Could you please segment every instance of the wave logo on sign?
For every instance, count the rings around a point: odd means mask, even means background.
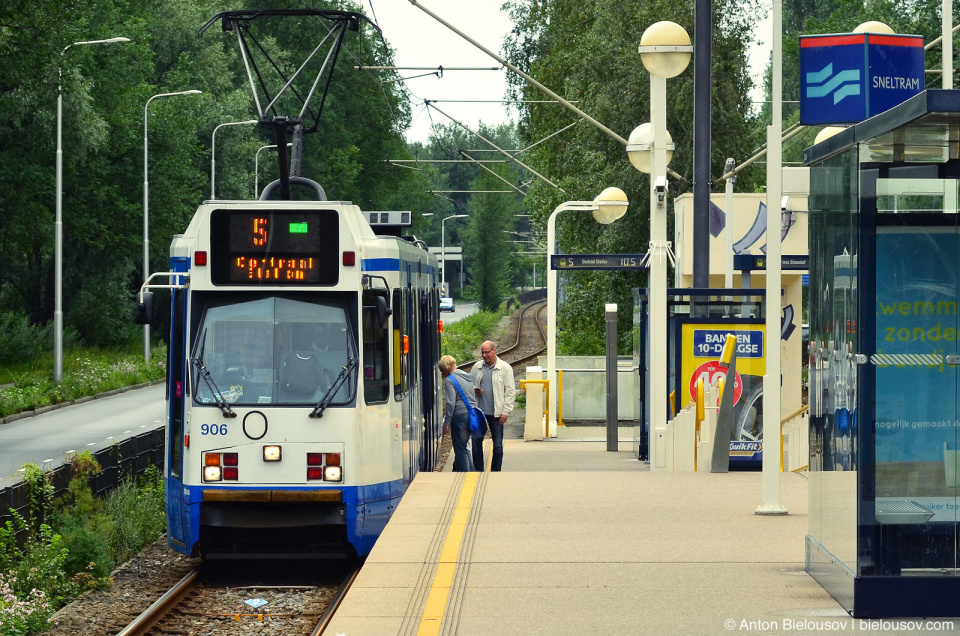
[[[833,93],[833,104],[838,103],[847,97],[861,94],[861,73],[859,69],[849,69],[833,74],[833,63],[829,63],[819,71],[806,73],[807,91],[807,98],[815,98],[824,97]]]

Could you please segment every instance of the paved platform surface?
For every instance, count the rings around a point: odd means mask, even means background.
[[[960,619],[945,627],[914,619],[871,621],[852,618],[804,569],[804,537],[807,525],[807,478],[802,474],[782,474],[781,503],[790,513],[784,516],[759,516],[754,513],[761,501],[762,475],[758,471],[717,474],[652,472],[634,457],[629,439],[621,439],[619,452],[605,451],[604,430],[570,427],[556,439],[531,443],[517,439],[517,427],[508,425],[502,473],[423,473],[416,478],[326,632],[346,636],[428,634],[486,635],[705,634],[879,634],[960,633]]]

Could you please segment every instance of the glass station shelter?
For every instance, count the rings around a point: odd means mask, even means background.
[[[960,608],[960,384],[960,213],[960,90],[926,90],[888,111],[848,128],[804,151],[804,163],[810,167],[809,227],[810,257],[809,325],[810,487],[809,525],[806,540],[806,569],[855,617],[956,617]]]

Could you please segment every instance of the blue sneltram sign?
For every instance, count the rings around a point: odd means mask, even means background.
[[[890,109],[924,90],[923,36],[859,33],[851,34],[800,36],[800,123],[804,125],[847,124],[858,122]]]

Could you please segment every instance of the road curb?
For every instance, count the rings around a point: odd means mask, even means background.
[[[0,426],[30,417],[46,413],[73,405],[85,403],[93,400],[112,396],[129,391],[144,388],[158,384],[163,383],[164,379],[158,381],[142,383],[108,391],[92,396],[84,396],[71,401],[44,406],[39,408],[10,415],[4,418],[0,419]]]

